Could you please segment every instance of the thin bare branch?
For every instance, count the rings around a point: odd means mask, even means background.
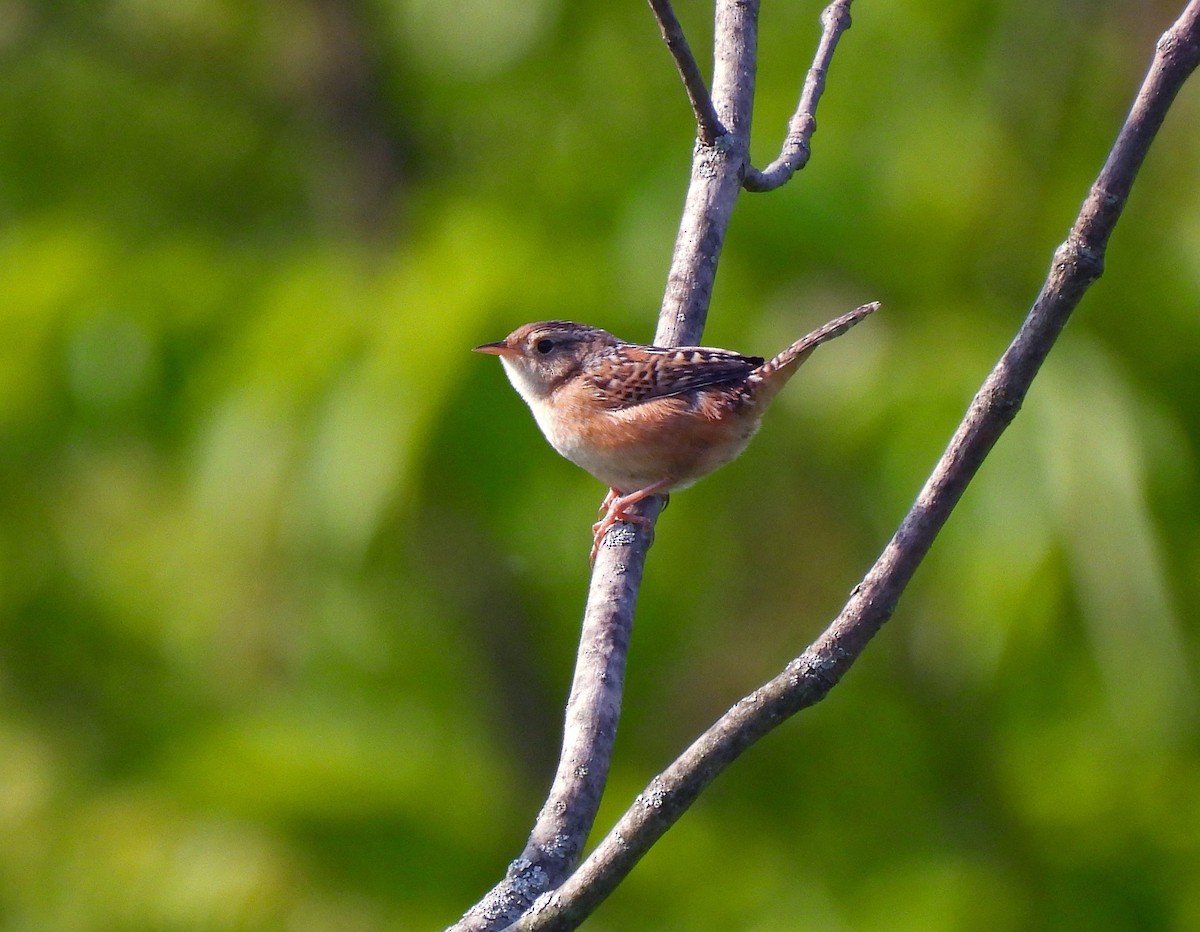
[[[664,40],[675,61],[678,71],[683,82],[697,122],[697,135],[703,145],[712,145],[726,131],[718,116],[708,89],[676,15],[669,0],[647,0],[657,20]]]
[[[946,450],[899,529],[830,627],[775,678],[744,698],[696,740],[688,750],[650,784],[576,872],[560,888],[542,898],[513,928],[524,932],[573,929],[584,920],[703,791],[742,752],[793,714],[821,700],[837,683],[892,614],[901,595],[979,467],[1019,409],[1034,377],[1087,288],[1101,275],[1108,239],[1124,208],[1138,170],[1180,87],[1200,64],[1200,0],[1191,0],[1175,24],[1158,40],[1155,57],[1125,123],[1065,242],[1056,251],[1048,277],[1021,328],[974,398]]]
[[[815,113],[825,86],[825,79],[840,37],[851,26],[850,5],[852,0],[835,0],[821,13],[822,35],[812,65],[807,73],[797,109],[789,121],[787,133],[779,156],[762,172],[747,163],[743,185],[749,192],[767,192],[780,187],[807,164],[811,150],[811,138],[816,129]]]

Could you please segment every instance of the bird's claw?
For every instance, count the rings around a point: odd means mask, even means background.
[[[616,489],[610,489],[601,506],[603,517],[592,526],[593,544],[590,555],[590,562],[594,563],[602,543],[610,529],[618,523],[634,524],[646,528],[653,528],[653,522],[648,518],[625,510],[652,492],[642,491],[623,497]]]

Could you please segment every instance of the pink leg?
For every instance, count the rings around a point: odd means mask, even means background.
[[[606,513],[613,501],[620,497],[620,492],[614,488],[610,488],[598,509],[598,514],[602,515]]]
[[[603,518],[593,526],[594,539],[590,559],[593,563],[599,551],[600,545],[610,528],[620,522],[637,524],[646,527],[651,525],[650,520],[639,515],[627,513],[626,509],[648,497],[657,494],[670,484],[670,480],[660,480],[644,488],[626,495],[614,494],[617,490],[611,490],[605,501],[607,510]]]

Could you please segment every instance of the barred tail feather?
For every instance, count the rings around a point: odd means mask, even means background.
[[[878,310],[881,306],[879,302],[872,302],[863,305],[825,324],[802,338],[757,368],[751,377],[769,382],[772,375],[778,372],[794,371],[818,346],[843,334],[866,317]],[[783,378],[780,383],[786,382],[788,378]]]

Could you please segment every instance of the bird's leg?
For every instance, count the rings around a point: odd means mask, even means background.
[[[610,488],[598,509],[598,515],[604,515],[613,501],[619,497],[621,493],[616,488]]]
[[[602,519],[593,525],[593,544],[590,559],[594,563],[601,543],[612,526],[620,522],[637,524],[648,528],[653,523],[645,517],[627,512],[626,509],[642,500],[658,493],[670,484],[670,480],[661,480],[631,493],[622,496],[616,489],[611,489],[605,500],[606,513]]]

